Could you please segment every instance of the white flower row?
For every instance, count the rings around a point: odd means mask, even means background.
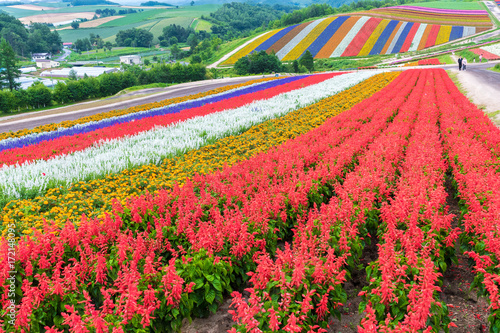
[[[403,22],[391,42],[390,45],[385,54],[390,54],[392,53],[394,48],[402,33],[406,27],[408,23],[409,22]]]
[[[340,57],[344,52],[349,45],[365,24],[365,23],[371,18],[366,16],[362,16],[353,26],[345,36],[343,39],[332,53],[330,57],[330,58],[335,57]]]
[[[26,190],[39,193],[49,187],[63,184],[67,185],[77,181],[101,177],[107,174],[119,172],[125,169],[152,163],[160,163],[163,158],[201,147],[213,140],[240,133],[252,126],[266,120],[282,116],[290,112],[314,103],[319,100],[335,94],[376,74],[376,72],[361,72],[341,75],[308,87],[281,94],[267,100],[256,101],[245,106],[194,118],[165,127],[157,127],[152,130],[132,136],[100,142],[89,148],[72,154],[59,156],[49,160],[39,160],[14,166],[5,166],[0,169],[0,189],[4,195],[20,198]]]
[[[322,22],[325,18],[321,19],[319,19],[314,21],[308,25],[301,31],[289,42],[276,53],[276,56],[281,60],[307,36],[314,28]]]
[[[482,49],[496,55],[500,56],[500,43],[499,43],[491,45],[483,46],[480,48]]]
[[[420,24],[419,28],[418,28],[416,33],[413,39],[408,51],[417,51],[419,45],[424,33],[426,28],[427,28],[427,24]]]

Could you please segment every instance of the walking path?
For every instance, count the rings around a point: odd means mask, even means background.
[[[451,70],[458,74],[458,79],[464,90],[466,95],[473,103],[482,108],[485,113],[490,115],[493,122],[500,126],[500,111],[500,97],[500,73],[486,69],[495,65],[491,63],[483,64],[472,64],[468,63],[466,71],[458,71],[458,67]]]

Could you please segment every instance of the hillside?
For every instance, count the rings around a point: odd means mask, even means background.
[[[440,9],[417,6],[397,6],[371,10],[350,15],[335,16],[323,18],[267,32],[237,52],[222,64],[231,66],[240,58],[257,51],[274,52],[282,61],[289,61],[297,59],[308,50],[317,58],[360,56],[383,54],[393,54],[420,50],[479,33],[492,27],[486,10],[464,10]]]

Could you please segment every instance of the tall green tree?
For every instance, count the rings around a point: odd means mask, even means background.
[[[0,42],[0,88],[4,85],[11,91],[15,90],[21,85],[15,81],[20,75],[19,67],[16,64],[16,55],[13,49],[9,43],[3,38],[2,38]]]
[[[305,67],[310,71],[312,71],[314,68],[314,60],[312,55],[310,51],[308,49],[300,59],[300,65],[301,65]]]

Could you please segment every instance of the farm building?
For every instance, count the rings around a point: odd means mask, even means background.
[[[44,71],[40,76],[47,77],[67,77],[70,75],[70,71],[73,70],[76,72],[76,76],[81,78],[86,75],[90,77],[96,77],[104,73],[115,72],[119,70],[117,68],[97,67],[74,67],[72,68],[65,68],[56,70]]]
[[[45,59],[50,59],[52,55],[50,54],[52,53],[33,53],[32,56],[32,60],[35,61]]]
[[[33,72],[37,70],[36,67],[32,66],[31,67],[27,67],[21,68],[19,69],[21,73],[25,74],[28,73]]]
[[[54,86],[58,81],[57,80],[41,79],[36,78],[32,77],[27,77],[23,76],[16,79],[16,82],[20,84],[20,88],[22,89],[26,89],[30,87],[34,82],[40,82],[46,86],[50,88]]]
[[[36,67],[44,69],[48,68],[52,68],[60,66],[60,64],[59,62],[47,59],[37,59],[36,62]]]
[[[126,56],[120,56],[120,63],[124,63],[129,65],[140,64],[141,64],[141,56],[139,55],[128,55]]]

